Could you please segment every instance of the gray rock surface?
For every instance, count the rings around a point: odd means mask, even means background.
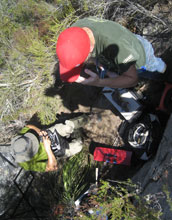
[[[156,155],[155,158],[145,164],[133,178],[133,182],[138,183],[139,183],[142,189],[141,193],[145,198],[151,202],[151,206],[156,209],[162,211],[163,215],[162,214],[161,219],[167,220],[171,220],[172,218],[172,212],[170,211],[170,207],[168,202],[167,201],[167,196],[165,192],[164,187],[167,189],[170,194],[170,198],[172,198],[172,180],[171,182],[172,176],[172,135],[171,131],[172,119],[172,114],[169,119],[165,130],[161,141]]]
[[[22,171],[18,177],[17,178],[18,173],[22,170],[20,169],[22,168],[18,167],[13,158],[13,156],[10,145],[8,145],[4,146],[0,145],[0,216],[2,216],[5,212],[9,211],[9,209],[13,208],[15,211],[15,207],[19,201],[19,200],[22,196],[22,195],[17,188],[14,182],[15,178],[17,177],[16,182],[19,186],[21,185],[25,187],[28,184],[20,184],[20,181],[26,179],[24,178],[25,172],[23,169]]]

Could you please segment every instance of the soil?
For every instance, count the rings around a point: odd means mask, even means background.
[[[64,107],[61,112],[58,116],[58,120],[70,119],[84,113],[88,118],[87,123],[83,126],[81,135],[83,136],[85,145],[89,148],[89,146],[92,141],[113,146],[123,146],[124,144],[122,139],[118,133],[118,129],[120,125],[124,120],[124,119],[121,115],[112,105],[105,97],[102,92],[102,88],[95,87],[89,86],[85,86],[75,83],[60,86],[60,90],[56,85],[56,93],[62,97]],[[131,90],[138,93],[142,103],[147,112],[156,113],[160,119],[162,123],[163,127],[165,127],[168,118],[168,114],[156,110],[159,104],[162,93],[164,89],[164,80],[160,81],[144,80],[142,79],[136,88]],[[103,165],[103,169],[102,173],[104,176],[107,170],[108,174],[106,177],[113,179],[121,179],[131,178],[137,171],[143,163],[139,163],[138,166],[130,167],[119,165],[118,166],[114,165],[106,164],[106,166]]]
[[[94,87],[75,84],[66,85],[60,90],[59,94],[63,100],[63,103],[69,113],[63,111],[62,115],[66,115],[68,118],[75,115],[85,113],[88,117],[87,123],[83,126],[83,130],[85,135],[85,139],[87,142],[93,141],[113,145],[117,139],[118,135],[117,129],[123,119],[122,119],[117,111],[115,115],[114,113],[115,110],[112,105],[105,97],[102,92],[102,89]]]

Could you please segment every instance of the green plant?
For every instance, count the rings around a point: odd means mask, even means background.
[[[167,185],[165,185],[163,186],[163,190],[165,193],[167,198],[167,202],[169,206],[171,211],[172,211],[172,198],[170,198],[170,192]]]
[[[71,200],[75,201],[80,195],[88,186],[89,182],[87,178],[88,178],[91,166],[90,162],[89,161],[89,156],[87,156],[82,150],[82,152],[71,158],[69,160],[64,166],[62,175],[64,186],[63,200],[65,203]]]
[[[63,166],[61,173],[61,179],[59,180],[61,183],[59,189],[57,185],[57,190],[56,192],[59,199],[59,203],[62,204],[65,208],[62,215],[61,214],[61,218],[58,216],[59,219],[64,219],[68,216],[72,217],[75,213],[75,202],[78,198],[88,187],[91,181],[92,181],[93,175],[94,166],[91,165],[90,158],[88,154],[82,150],[81,152],[74,156],[69,159]]]
[[[142,219],[147,220],[159,219],[160,213],[153,210],[147,208],[146,204],[137,194],[135,190],[135,185],[129,180],[124,182],[120,182],[116,181],[114,186],[110,185],[108,181],[101,181],[96,194],[91,195],[85,202],[80,209],[81,211],[77,213],[77,217],[75,219],[93,220],[100,219],[108,217],[108,219],[112,219],[119,220],[123,219],[129,220],[133,219],[142,220]],[[88,214],[90,209],[92,214]]]

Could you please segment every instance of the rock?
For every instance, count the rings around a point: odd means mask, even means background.
[[[166,186],[171,196],[172,182],[171,183],[172,175],[172,139],[171,132],[172,118],[172,114],[169,119],[165,130],[161,141],[156,155],[154,159],[145,163],[143,167],[138,171],[132,179],[134,183],[139,183],[141,186],[142,190],[141,195],[148,199],[152,202],[152,207],[156,208],[155,207],[163,213],[161,219],[171,219],[172,214],[170,210],[170,207],[167,201],[166,192],[165,194],[164,187]]]
[[[19,185],[26,186],[27,186],[26,182],[25,171],[18,167],[14,160],[13,155],[11,151],[10,145],[5,145],[7,146],[0,146],[0,195],[0,217],[4,215],[5,215],[6,211],[8,211],[8,215],[12,213],[19,202],[22,195],[17,188],[14,182],[15,178],[19,173],[19,175],[16,180],[16,182],[20,188],[21,186]],[[21,185],[21,180],[24,181]]]

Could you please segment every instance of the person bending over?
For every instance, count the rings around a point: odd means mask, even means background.
[[[151,44],[144,38],[131,32],[127,29],[119,24],[113,21],[91,17],[77,20],[73,25],[62,32],[60,34],[57,41],[56,52],[59,62],[59,67],[60,77],[63,82],[73,82],[100,87],[123,88],[127,88],[135,86],[138,82],[138,70],[146,70],[150,72],[154,72],[165,73],[166,65],[161,58],[154,57],[154,51]],[[93,71],[84,67],[91,59],[98,71]],[[101,72],[101,74],[97,74],[97,72]]]

